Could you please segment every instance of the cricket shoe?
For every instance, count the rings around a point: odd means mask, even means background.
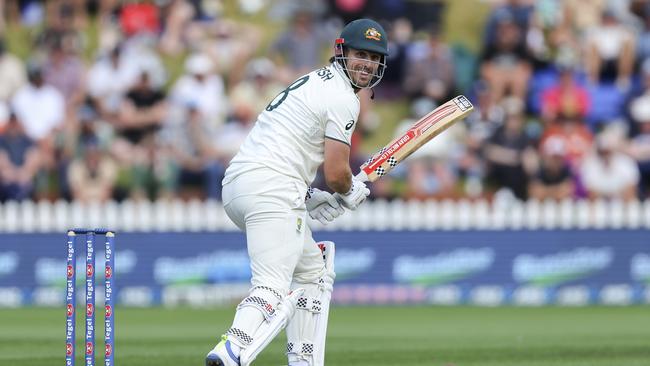
[[[221,340],[207,355],[206,358],[205,366],[240,366],[239,357],[236,356],[233,350],[233,345],[230,340],[228,340],[226,335],[222,335]]]

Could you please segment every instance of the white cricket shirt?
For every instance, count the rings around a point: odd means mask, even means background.
[[[327,137],[349,145],[358,118],[360,106],[358,98],[342,70],[335,63],[307,74],[296,80],[270,102],[264,111],[259,115],[256,123],[227,169],[223,183],[225,184],[241,174],[264,166],[309,185],[314,179],[318,168],[324,160],[324,142]]]

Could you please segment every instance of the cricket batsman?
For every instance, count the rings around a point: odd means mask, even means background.
[[[334,242],[315,243],[307,223],[307,215],[324,223],[332,221],[347,209],[355,211],[370,193],[365,183],[353,177],[349,163],[351,137],[358,120],[360,104],[357,94],[361,89],[371,88],[379,83],[384,73],[388,51],[387,35],[382,26],[371,19],[358,19],[346,25],[335,42],[334,53],[329,65],[302,76],[291,84],[268,104],[227,169],[223,181],[223,202],[226,214],[245,233],[252,274],[250,293],[238,306],[232,325],[206,357],[206,366],[248,366],[280,331],[286,327],[288,364],[292,366],[324,366],[325,343],[329,306],[334,279]],[[326,185],[340,196],[339,201],[330,193],[309,187],[322,163]]]

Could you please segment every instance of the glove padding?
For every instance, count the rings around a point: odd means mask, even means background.
[[[309,187],[305,201],[305,204],[311,218],[317,220],[323,224],[326,225],[345,212],[344,209],[333,195],[327,192],[314,188]]]
[[[354,177],[352,179],[352,184],[350,189],[347,193],[339,195],[341,204],[346,208],[350,210],[356,210],[360,204],[364,202],[367,197],[370,193],[370,191],[364,182]]]

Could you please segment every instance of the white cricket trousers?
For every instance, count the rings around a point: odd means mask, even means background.
[[[293,278],[302,283],[316,281],[325,274],[325,269],[323,257],[312,236],[311,231],[307,225],[307,214],[304,202],[306,187],[294,179],[267,168],[260,168],[241,174],[223,185],[223,201],[225,210],[230,219],[245,232],[252,274],[251,285],[272,287],[283,295],[288,293]]]

